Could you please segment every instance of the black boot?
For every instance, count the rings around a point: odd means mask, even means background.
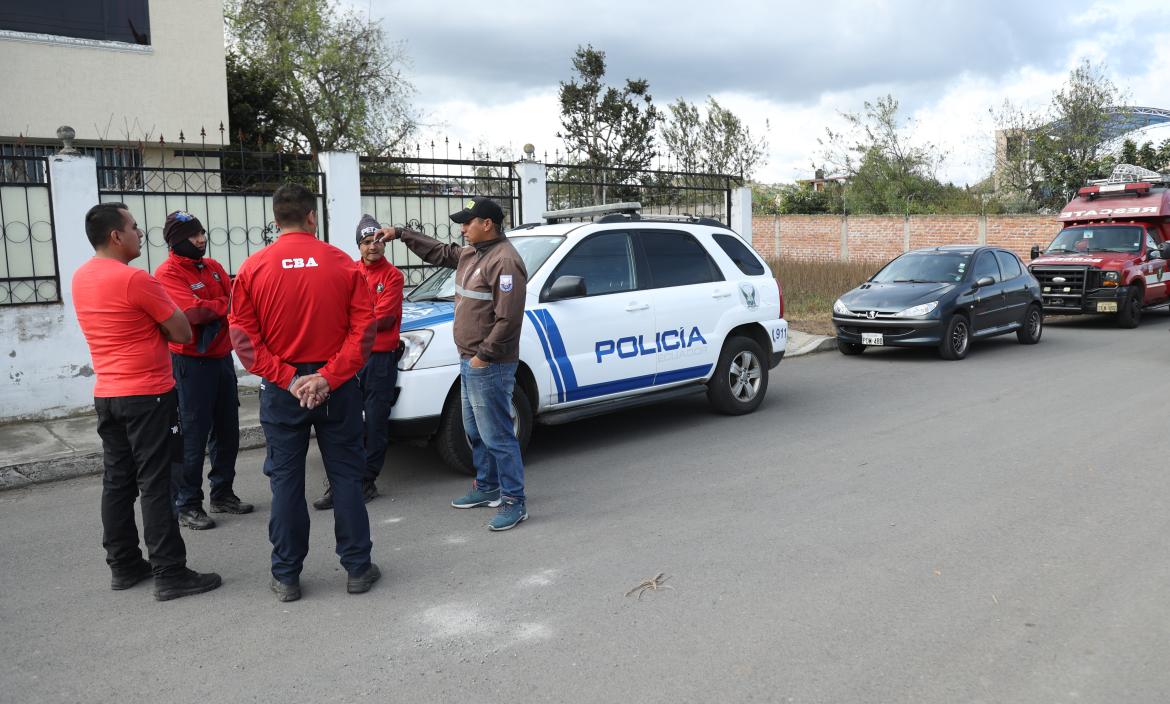
[[[159,601],[166,601],[186,596],[198,594],[213,590],[221,586],[222,582],[220,575],[213,573],[199,573],[185,568],[179,575],[162,578],[156,578],[154,594],[155,599]]]

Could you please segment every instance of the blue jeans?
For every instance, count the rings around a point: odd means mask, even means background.
[[[389,441],[389,414],[395,402],[395,388],[397,377],[397,362],[398,356],[396,351],[373,352],[366,363],[356,376],[363,395],[364,413],[366,469],[365,478],[368,482],[376,480],[382,470]]]
[[[483,368],[473,368],[465,358],[460,364],[461,394],[464,428],[471,445],[473,463],[477,471],[476,487],[482,491],[492,492],[499,489],[504,496],[524,501],[524,470],[512,415],[512,397],[518,363],[493,363]]]
[[[298,579],[309,547],[309,518],[305,497],[305,466],[311,430],[316,429],[317,442],[333,495],[336,550],[342,565],[351,576],[363,573],[370,565],[371,542],[368,517],[362,494],[362,484],[365,466],[362,438],[362,401],[357,382],[351,379],[333,391],[326,403],[312,410],[303,408],[292,394],[267,380],[262,383],[260,395],[260,419],[267,441],[267,453],[263,472],[269,477],[272,494],[269,534],[272,545],[272,575],[282,582],[291,584]],[[297,365],[299,374],[309,374],[322,365]]]
[[[172,471],[172,490],[175,508],[179,511],[201,507],[203,499],[202,482],[205,448],[210,460],[209,482],[211,500],[215,501],[233,493],[239,442],[239,404],[235,368],[230,354],[222,358],[201,358],[172,353],[172,364],[178,398],[183,444],[183,464]]]

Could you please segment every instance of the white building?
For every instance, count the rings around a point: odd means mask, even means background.
[[[182,131],[188,140],[196,139],[201,127],[213,132],[228,121],[222,0],[57,0],[53,2],[4,3],[0,8],[0,66],[4,66],[4,79],[0,83],[0,145],[20,139],[56,145],[56,129],[65,124],[74,127],[79,145],[155,143],[162,137],[176,143]]]
[[[91,407],[93,381],[88,352],[75,319],[69,290],[71,273],[93,253],[82,226],[85,211],[99,200],[99,180],[115,175],[97,170],[93,161],[51,158],[62,147],[56,132],[63,124],[75,128],[78,149],[101,166],[135,167],[173,156],[180,133],[198,145],[200,129],[207,129],[209,142],[219,143],[218,127],[228,122],[222,5],[218,0],[54,0],[50,2],[8,2],[0,4],[0,106],[0,311],[0,421],[64,415]]]

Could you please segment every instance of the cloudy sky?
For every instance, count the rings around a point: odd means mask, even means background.
[[[960,184],[980,181],[991,169],[994,122],[988,110],[1008,99],[1027,108],[1042,109],[1072,68],[1085,57],[1101,64],[1132,104],[1170,109],[1170,0],[963,1],[821,0],[814,2],[724,0],[720,2],[577,0],[571,3],[504,0],[492,2],[406,2],[402,0],[347,0],[380,22],[389,39],[403,42],[412,63],[407,72],[417,91],[414,102],[428,124],[426,136],[444,135],[463,144],[504,147],[516,158],[527,141],[551,156],[562,145],[555,135],[559,127],[558,83],[571,77],[571,58],[579,44],[590,44],[606,53],[608,83],[619,86],[628,76],[648,79],[655,103],[662,107],[679,97],[701,104],[711,94],[769,140],[768,162],[755,176],[762,182],[785,182],[809,176],[825,127],[841,127],[840,112],[861,112],[864,102],[889,93],[899,100],[916,142],[932,142],[946,155],[939,176]],[[1158,141],[1170,135],[1162,128],[1152,135]]]

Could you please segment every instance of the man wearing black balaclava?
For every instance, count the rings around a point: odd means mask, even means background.
[[[253,511],[253,506],[240,500],[234,492],[235,465],[239,447],[239,421],[237,383],[226,319],[230,300],[231,282],[226,271],[218,262],[206,256],[207,234],[198,218],[181,210],[167,215],[163,236],[172,253],[156,270],[155,275],[175,303],[186,315],[195,335],[192,342],[185,345],[169,343],[178,398],[184,450],[182,466],[174,466],[172,481],[173,497],[181,526],[195,530],[213,528],[216,522],[203,510],[202,475],[205,448],[210,456],[210,508],[213,513],[245,514]]]

